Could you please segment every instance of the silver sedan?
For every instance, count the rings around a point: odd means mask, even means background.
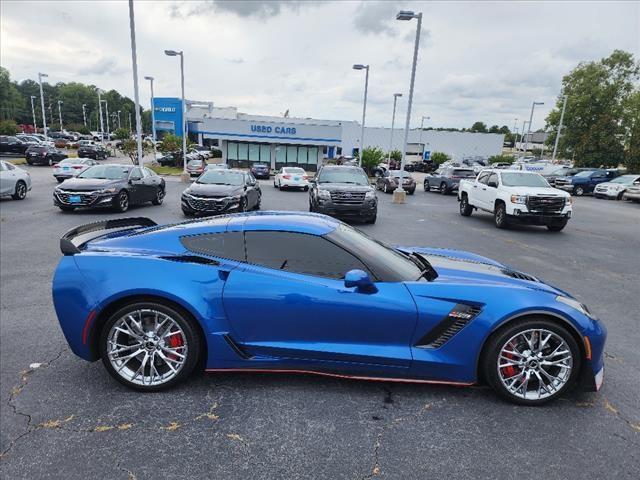
[[[10,196],[16,200],[21,200],[26,197],[27,191],[31,190],[31,178],[28,172],[6,161],[0,161],[0,197],[5,197]]]
[[[83,172],[90,167],[99,164],[97,161],[89,158],[67,158],[54,165],[53,175],[59,183],[69,178],[74,177]]]

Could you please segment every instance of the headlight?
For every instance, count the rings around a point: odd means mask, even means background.
[[[327,190],[318,189],[318,197],[324,199],[330,199],[331,197],[330,192]]]
[[[525,204],[527,199],[527,196],[517,195],[511,195],[511,203],[520,204]]]
[[[595,319],[592,313],[588,310],[587,306],[581,303],[574,299],[568,297],[562,296],[556,296],[556,300],[569,306],[577,310],[590,318]]]
[[[366,192],[365,197],[367,199],[372,199],[376,198],[376,195],[374,191],[372,190]]]
[[[230,202],[239,202],[242,197],[242,195],[233,195],[235,196],[230,196],[226,197],[226,200]]]
[[[99,194],[105,194],[114,193],[116,192],[116,188],[114,187],[109,187],[111,188],[102,189],[97,192]]]

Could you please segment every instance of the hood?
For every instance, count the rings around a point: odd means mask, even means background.
[[[237,195],[243,193],[244,189],[243,186],[222,185],[210,184],[202,184],[194,183],[184,192],[191,194],[206,197],[221,197]]]
[[[621,190],[629,188],[631,185],[609,182],[604,182],[597,185],[600,187],[612,188]]]
[[[493,260],[469,252],[443,249],[411,247],[398,247],[399,250],[409,253],[414,252],[422,254],[431,264],[438,274],[438,278],[432,283],[440,283],[474,285],[481,284],[487,286],[528,289],[546,292],[555,295],[572,296],[567,293],[545,283],[540,279],[528,274],[511,268]]]
[[[522,190],[526,188],[526,193],[531,196],[539,195],[542,196],[547,196],[563,197],[567,198],[571,196],[567,192],[551,187],[528,187],[516,186],[514,187],[506,186],[501,187],[506,191],[515,194],[522,194]]]
[[[127,181],[123,179],[112,180],[108,179],[72,178],[64,181],[59,187],[65,190],[80,191],[95,190],[102,189],[123,184]]]
[[[335,191],[340,191],[363,192],[372,191],[373,189],[371,186],[365,185],[345,184],[341,183],[323,183],[318,185],[318,189],[324,190]]]

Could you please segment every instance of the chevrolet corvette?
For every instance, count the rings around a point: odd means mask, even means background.
[[[388,246],[329,216],[299,212],[259,212],[228,215],[160,226],[146,218],[123,218],[74,227],[59,240],[63,255],[53,278],[53,299],[60,325],[73,352],[89,362],[101,359],[107,371],[122,384],[140,391],[157,391],[181,383],[198,367],[213,372],[253,371],[268,372],[300,372],[356,379],[461,385],[488,384],[502,397],[517,404],[538,405],[555,399],[575,387],[592,392],[601,388],[606,327],[583,304],[565,292],[533,276],[473,253],[446,249]]]

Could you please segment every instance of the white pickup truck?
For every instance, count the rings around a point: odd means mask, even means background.
[[[545,225],[550,230],[555,232],[560,231],[565,227],[572,214],[572,203],[571,196],[566,192],[550,187],[548,183],[540,174],[532,172],[495,169],[483,169],[475,179],[460,180],[458,195],[460,214],[464,216],[470,216],[474,210],[483,210],[494,214],[496,228],[507,228],[511,222],[515,222],[536,225]]]

